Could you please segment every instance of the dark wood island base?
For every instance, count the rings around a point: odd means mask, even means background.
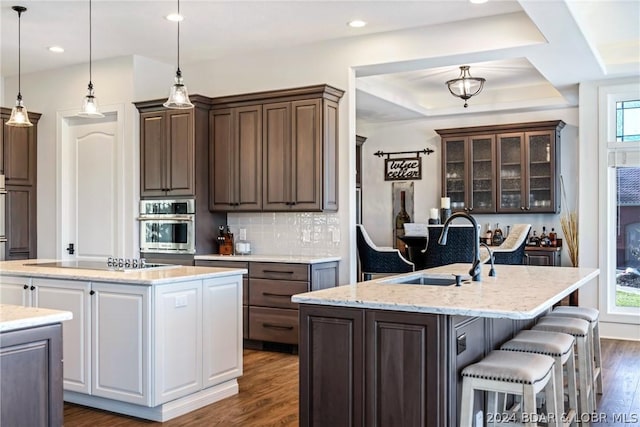
[[[534,324],[536,319],[519,320],[376,310],[301,304],[300,309],[301,340],[300,345],[300,426],[367,426],[386,425],[409,426],[458,426],[461,385],[460,371],[466,366],[476,362],[511,338],[520,330]],[[483,393],[477,393],[475,411],[483,410]]]

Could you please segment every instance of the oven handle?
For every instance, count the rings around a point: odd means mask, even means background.
[[[169,221],[190,222],[194,222],[194,215],[142,215],[137,218],[138,221]]]

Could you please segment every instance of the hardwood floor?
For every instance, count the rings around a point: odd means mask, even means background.
[[[239,379],[240,393],[204,408],[166,422],[162,426],[243,426],[298,426],[298,355],[252,350],[244,350],[244,375]],[[593,423],[599,426],[640,426],[640,342],[609,340],[604,339],[602,343],[604,394],[600,397],[596,416],[600,422]],[[100,427],[105,426],[114,427],[159,425],[159,423],[134,418],[72,404],[65,403],[64,412],[64,427]]]

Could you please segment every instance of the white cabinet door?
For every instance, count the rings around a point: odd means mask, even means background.
[[[32,293],[30,289],[31,283],[31,279],[26,277],[18,277],[0,276],[0,303],[4,304],[19,305],[28,307],[32,305],[31,298]]]
[[[242,334],[243,330],[242,317],[242,276],[236,276],[225,277],[203,280],[203,368],[204,382],[203,387],[209,387],[237,377],[242,375]]]
[[[33,278],[33,283],[35,287],[34,306],[69,311],[73,313],[73,318],[62,323],[63,331],[64,389],[84,393],[90,393],[90,343],[91,331],[89,326],[91,318],[90,313],[90,282]]]
[[[202,280],[154,286],[154,351],[155,358],[154,379],[154,406],[198,391],[202,389],[202,306],[201,302]]]
[[[150,370],[151,366],[150,347],[150,287],[144,286],[103,283],[93,283],[92,284],[92,366],[91,370],[92,384],[91,394],[103,397],[146,406],[150,404]]]

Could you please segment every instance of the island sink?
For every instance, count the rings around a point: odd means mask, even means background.
[[[403,276],[378,281],[382,284],[404,284],[421,285],[444,286],[454,285],[457,281],[453,275],[418,274]]]

